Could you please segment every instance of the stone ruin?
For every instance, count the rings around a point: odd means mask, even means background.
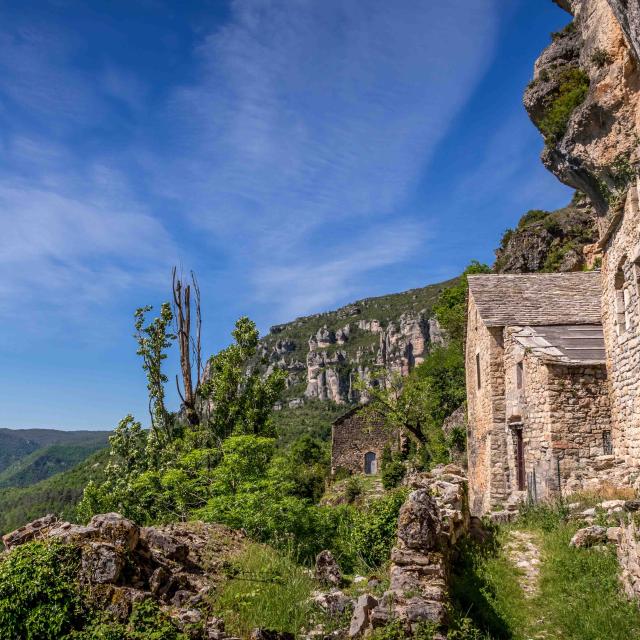
[[[468,508],[467,483],[463,470],[455,464],[438,467],[428,473],[417,473],[408,478],[406,483],[412,490],[400,511],[396,543],[391,553],[390,588],[379,598],[370,593],[379,583],[375,579],[364,585],[365,591],[354,600],[349,599],[339,588],[342,584],[340,572],[331,554],[324,552],[318,557],[317,577],[332,588],[328,593],[317,593],[314,601],[329,611],[341,613],[352,607],[352,615],[348,633],[349,637],[365,637],[375,628],[382,627],[395,620],[399,621],[409,636],[422,623],[430,623],[442,631],[446,630],[451,565],[456,545],[478,521],[471,519]]]

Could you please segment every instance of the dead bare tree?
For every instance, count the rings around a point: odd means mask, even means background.
[[[191,284],[185,284],[182,278],[177,276],[177,268],[174,266],[172,274],[172,283],[174,306],[174,314],[176,325],[176,332],[179,346],[182,381],[182,391],[176,374],[176,385],[185,410],[186,416],[190,424],[197,425],[200,421],[197,406],[197,395],[202,373],[201,352],[201,308],[200,291],[195,274],[191,271]],[[195,337],[191,332],[191,298],[192,286],[195,296]],[[194,360],[196,368],[194,385],[192,364]]]

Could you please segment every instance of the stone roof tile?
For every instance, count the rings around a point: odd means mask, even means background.
[[[486,326],[533,326],[540,325],[601,324],[601,275],[599,271],[590,272],[517,274],[488,274],[468,276],[470,294],[474,300],[482,320]]]

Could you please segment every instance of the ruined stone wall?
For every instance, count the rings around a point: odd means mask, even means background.
[[[639,517],[635,513],[627,516],[627,522],[621,525],[618,532],[617,547],[617,553],[618,559],[621,569],[621,579],[625,592],[630,599],[636,599],[640,598],[640,529],[637,521]]]
[[[356,411],[350,414],[332,427],[332,473],[336,473],[337,469],[344,469],[354,473],[365,473],[365,453],[372,452],[376,454],[377,467],[379,472],[382,454],[386,446],[397,449],[398,445],[398,437],[392,434],[380,424],[372,425],[365,419],[361,412]]]
[[[503,329],[499,327],[486,327],[479,318],[473,296],[469,295],[466,349],[466,379],[468,406],[468,472],[470,491],[471,514],[483,514],[500,503],[507,497],[508,469],[506,460],[504,371],[503,364]],[[480,356],[481,386],[478,390],[476,371],[476,356]]]
[[[632,466],[640,463],[640,369],[640,302],[639,289],[640,267],[638,263],[640,256],[640,215],[638,209],[638,194],[635,185],[629,192],[622,217],[605,247],[602,266],[603,282],[603,325],[611,383],[614,453]],[[616,305],[620,297],[624,303],[624,323]],[[616,287],[616,277],[623,280],[621,297]]]

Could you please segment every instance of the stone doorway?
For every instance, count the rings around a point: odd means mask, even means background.
[[[364,466],[365,474],[370,475],[375,475],[377,472],[377,458],[375,452],[366,452],[364,459]]]

